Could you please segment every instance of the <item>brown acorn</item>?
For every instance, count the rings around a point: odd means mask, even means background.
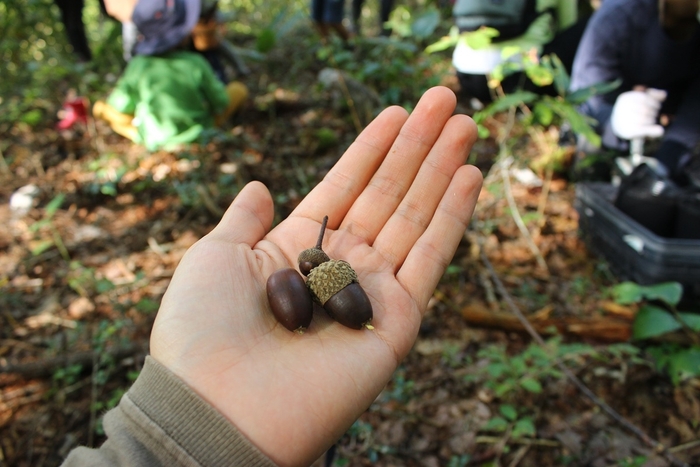
[[[267,280],[266,289],[268,300],[273,313],[277,320],[287,329],[302,334],[310,325],[313,314],[313,304],[312,299],[302,276],[294,268],[285,268],[274,272]]]
[[[308,276],[306,284],[314,301],[320,304],[334,320],[345,326],[355,329],[367,328],[372,329],[371,321],[373,317],[373,311],[369,298],[358,282],[357,275],[348,262],[340,260],[330,260],[320,264],[311,270]]]
[[[298,257],[299,270],[304,276],[308,276],[309,272],[318,265],[331,259],[327,255],[322,249],[322,243],[329,216],[325,216],[323,219],[319,235],[316,246],[305,250],[300,253]]]

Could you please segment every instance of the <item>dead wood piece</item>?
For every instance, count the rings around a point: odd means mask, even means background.
[[[98,354],[94,351],[85,351],[62,355],[29,362],[0,364],[0,374],[5,373],[12,373],[19,374],[26,378],[40,378],[52,375],[58,369],[73,365],[91,366],[95,358]],[[116,359],[121,359],[149,351],[146,343],[131,343],[125,345],[112,347],[105,350],[105,353]]]
[[[631,336],[631,322],[608,317],[596,318],[540,318],[536,317],[529,317],[531,325],[540,333],[547,334],[553,326],[559,333],[578,336],[608,342],[627,342]],[[527,332],[526,328],[518,318],[511,313],[494,312],[482,307],[474,306],[466,306],[461,311],[462,316],[472,325],[497,328],[508,331]]]

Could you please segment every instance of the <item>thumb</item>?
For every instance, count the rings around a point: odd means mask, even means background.
[[[249,183],[240,191],[227,210],[219,223],[208,236],[233,243],[244,243],[252,247],[268,233],[271,227],[273,219],[273,201],[267,188],[260,182],[254,181]]]

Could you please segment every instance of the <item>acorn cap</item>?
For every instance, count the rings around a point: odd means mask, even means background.
[[[321,264],[330,260],[329,256],[320,248],[310,248],[302,251],[299,255],[298,259],[298,263],[309,262],[317,266]]]
[[[309,273],[306,284],[310,291],[313,298],[323,306],[331,297],[344,288],[352,283],[358,282],[357,275],[348,262],[340,260],[329,260],[316,267]]]

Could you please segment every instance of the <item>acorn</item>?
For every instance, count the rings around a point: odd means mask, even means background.
[[[323,219],[318,239],[315,247],[307,249],[301,252],[298,257],[299,270],[304,276],[308,276],[309,272],[314,268],[320,264],[330,260],[327,254],[322,249],[322,243],[328,220],[328,216],[325,216]]]
[[[374,329],[370,323],[373,317],[372,307],[369,298],[358,282],[357,275],[348,262],[340,260],[329,260],[318,265],[311,270],[308,276],[306,284],[311,294],[312,299],[321,305],[331,317],[342,325],[355,329]]]
[[[273,313],[277,320],[287,329],[302,334],[309,327],[313,314],[313,304],[312,299],[302,276],[294,268],[285,268],[274,272],[267,280],[266,289],[268,300]]]

